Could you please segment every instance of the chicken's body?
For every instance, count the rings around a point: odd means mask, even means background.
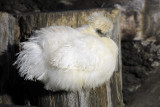
[[[76,29],[70,27],[64,26],[51,26],[53,27],[44,28],[34,33],[33,38],[32,36],[28,41],[21,44],[23,49],[19,54],[17,61],[15,62],[20,69],[19,70],[21,76],[25,76],[26,79],[32,80],[36,79],[41,81],[45,84],[45,88],[53,91],[58,90],[71,90],[73,91],[80,90],[84,87],[85,88],[94,88],[98,86],[103,84],[105,81],[109,80],[113,73],[115,68],[118,49],[114,41],[109,38],[105,37],[101,37],[93,31],[93,29],[86,26],[81,27]]]

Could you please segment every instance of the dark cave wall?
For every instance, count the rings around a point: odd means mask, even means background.
[[[157,73],[159,72],[160,62],[160,43],[158,42],[148,41],[144,41],[122,40],[122,53],[123,75],[123,89],[124,99],[124,103],[129,104],[131,107],[130,103],[135,102],[133,101],[137,99],[136,98],[134,95],[139,92],[139,96],[138,93],[136,96],[139,97],[143,91],[145,91],[148,89],[143,89],[145,82],[148,78],[152,78],[152,75]],[[152,87],[152,83],[148,83],[148,87]],[[153,82],[160,81],[158,80],[153,80]],[[147,98],[145,99],[149,99],[149,95],[148,97],[146,93]],[[141,92],[138,91],[140,88]],[[156,75],[154,75],[155,77],[156,79]],[[158,103],[157,107],[159,105]],[[152,103],[154,103],[153,101]]]
[[[121,30],[122,38],[122,61],[123,65],[122,69],[123,75],[123,88],[124,102],[126,105],[126,107],[156,107],[160,106],[159,102],[159,98],[160,94],[158,90],[160,86],[158,81],[160,81],[159,77],[160,65],[160,45],[159,26],[160,18],[159,11],[160,9],[159,0],[146,0],[144,8],[142,9],[140,13],[136,11],[130,12],[130,14],[125,14],[129,12],[126,12],[122,13],[123,21],[127,21],[124,23],[120,23],[126,25],[123,30],[122,28]],[[123,17],[124,14],[125,17]]]
[[[104,7],[102,8],[109,7],[113,7],[113,6],[115,3],[122,4],[126,2],[127,1],[134,1],[132,0],[0,0],[0,11],[2,11],[7,12],[11,14],[15,14],[31,12],[41,12],[61,11],[83,9],[95,8],[99,8]]]

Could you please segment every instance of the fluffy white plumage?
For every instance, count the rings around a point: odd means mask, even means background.
[[[101,13],[94,12],[88,19],[89,24],[76,29],[72,28],[68,26],[53,26],[41,29],[36,31],[31,38],[27,41],[22,43],[22,51],[20,52],[16,62],[15,63],[19,69],[20,76],[24,77],[28,80],[41,80],[44,84],[46,89],[54,91],[59,90],[69,90],[73,91],[80,90],[83,88],[94,88],[100,85],[109,80],[113,73],[116,65],[116,61],[118,52],[117,46],[114,41],[107,37],[103,36],[112,31],[113,25],[111,21]]]

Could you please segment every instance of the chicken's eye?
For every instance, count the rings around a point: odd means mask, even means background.
[[[103,34],[101,29],[96,29],[96,31],[100,37],[104,37],[105,36],[104,32]]]
[[[102,30],[100,29],[96,29],[96,32],[100,34],[102,34]]]
[[[99,34],[103,34],[101,29],[96,29],[96,32]]]

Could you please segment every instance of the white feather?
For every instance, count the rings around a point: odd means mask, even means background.
[[[80,28],[76,29],[66,26],[54,26],[43,28],[39,31],[35,31],[34,35],[27,41],[22,43],[22,51],[20,52],[16,62],[14,63],[18,65],[20,76],[24,77],[28,80],[41,80],[44,84],[46,89],[55,91],[58,90],[71,90],[73,91],[80,90],[83,88],[94,88],[104,83],[109,80],[113,73],[115,68],[118,48],[114,41],[109,38],[101,37],[95,32],[95,28],[91,25],[87,25]],[[108,24],[106,23],[112,24],[109,20],[105,20],[103,24]],[[101,28],[101,24],[96,26]],[[106,30],[106,32],[112,30],[110,29]],[[99,20],[98,18],[94,20]],[[109,28],[113,28],[112,26]],[[101,16],[104,17],[106,16]]]

